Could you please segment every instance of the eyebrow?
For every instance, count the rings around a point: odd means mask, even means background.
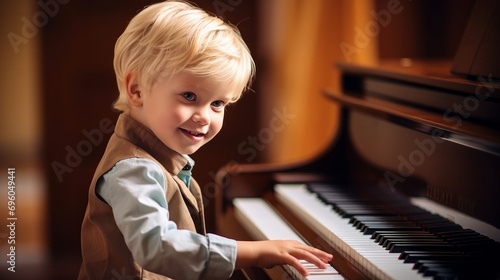
[[[230,102],[233,98],[232,96],[231,97],[227,97],[220,100],[224,101],[226,103]]]

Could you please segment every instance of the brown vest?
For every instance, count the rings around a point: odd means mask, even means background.
[[[126,245],[123,237],[114,220],[111,207],[96,196],[95,189],[98,179],[115,165],[118,161],[129,158],[146,158],[154,161],[161,167],[165,178],[166,197],[170,219],[176,223],[178,228],[196,231],[201,234],[205,234],[205,226],[202,197],[199,185],[192,179],[189,188],[176,176],[188,161],[183,156],[165,146],[151,131],[126,115],[120,114],[114,132],[110,139],[104,154],[96,170],[89,189],[88,198],[88,203],[81,230],[81,240],[83,261],[78,279],[108,279],[170,279],[164,276],[153,273],[142,268],[136,263]]]

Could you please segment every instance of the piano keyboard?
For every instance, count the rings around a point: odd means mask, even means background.
[[[394,208],[416,219],[422,219],[425,229],[420,225],[396,215],[387,208],[365,197],[354,199],[345,195],[344,191],[337,191],[331,186],[318,186],[312,190],[304,185],[275,185],[275,192],[278,200],[309,226],[325,240],[371,279],[467,279],[484,276],[490,279],[496,272],[494,263],[500,248],[498,243],[491,239],[474,231],[462,229],[459,225],[449,222],[440,216],[410,204],[406,201],[390,201],[397,204]],[[469,256],[479,254],[475,260]]]
[[[265,200],[258,198],[235,198],[233,202],[236,217],[256,240],[275,240],[279,239],[294,240],[304,243],[301,237],[298,236],[294,230],[290,228],[271,206]],[[296,269],[288,265],[284,266],[285,270],[295,279],[320,280],[329,280],[344,279],[333,267],[329,266],[325,269],[321,269],[310,263],[302,261],[309,274],[307,277],[302,276]]]

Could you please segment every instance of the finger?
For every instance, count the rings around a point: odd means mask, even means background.
[[[309,253],[309,257],[305,258],[306,261],[315,265],[319,268],[323,269],[326,268],[326,263],[322,260],[318,258],[318,257],[314,255]]]
[[[308,276],[309,274],[307,270],[304,266],[300,261],[300,260],[296,258],[293,256],[291,256],[291,258],[289,262],[288,263],[296,269],[300,274],[304,276]]]
[[[310,252],[322,260],[322,261],[327,262],[331,261],[333,257],[333,255],[318,249],[313,247],[310,247],[313,249]]]
[[[315,265],[319,268],[323,269],[326,268],[326,263],[331,259],[331,255],[324,252],[318,249],[311,247],[304,247],[301,251],[296,257],[307,261]]]

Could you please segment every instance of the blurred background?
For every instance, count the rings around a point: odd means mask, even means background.
[[[6,0],[0,2],[0,167],[0,279],[76,279],[80,264],[80,228],[87,201],[87,191],[95,168],[104,150],[117,116],[110,106],[118,94],[112,64],[114,43],[132,17],[145,6],[158,1],[134,0],[108,1],[86,0]],[[322,153],[335,137],[338,121],[338,107],[323,97],[324,88],[339,88],[335,62],[371,63],[384,59],[453,59],[474,1],[387,0],[198,0],[196,4],[238,26],[257,63],[257,75],[252,92],[248,92],[240,102],[228,108],[224,126],[219,136],[193,155],[196,162],[195,175],[201,186],[206,202],[208,231],[215,232],[214,198],[217,194],[213,175],[227,163],[291,162],[308,159]],[[8,168],[15,168],[16,198],[15,218],[16,273],[8,272],[9,237],[7,199]]]

